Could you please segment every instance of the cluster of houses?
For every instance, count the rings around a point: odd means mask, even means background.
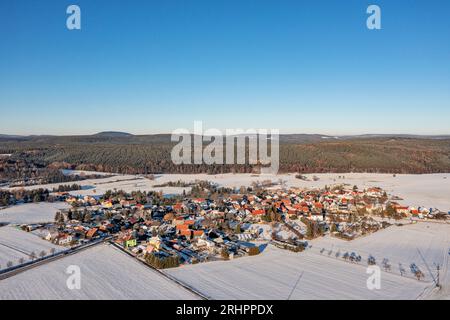
[[[405,207],[391,201],[383,190],[379,188],[360,190],[356,187],[341,185],[322,189],[304,189],[249,191],[245,193],[229,193],[202,198],[182,197],[174,199],[170,206],[157,203],[150,197],[136,199],[130,195],[103,197],[80,197],[66,196],[66,200],[73,208],[59,211],[55,217],[55,223],[47,227],[48,233],[44,238],[59,245],[78,245],[97,239],[107,238],[139,258],[155,256],[161,259],[177,256],[181,264],[187,264],[220,259],[231,259],[260,252],[261,243],[269,241],[290,245],[297,244],[300,239],[312,239],[317,234],[307,231],[313,225],[318,226],[323,232],[329,231],[344,238],[351,239],[358,235],[379,230],[387,225],[372,217],[398,215],[402,217],[428,215],[432,212],[419,208]],[[285,229],[287,237],[278,231]]]

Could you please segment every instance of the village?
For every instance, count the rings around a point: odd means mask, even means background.
[[[357,186],[338,184],[321,188],[285,188],[275,185],[268,187],[261,183],[236,189],[220,187],[207,181],[196,181],[189,193],[168,196],[158,192],[136,192],[128,193],[119,190],[107,191],[103,196],[74,196],[67,192],[57,192],[57,198],[71,204],[70,208],[57,211],[54,223],[21,225],[22,230],[37,232],[46,240],[54,244],[73,248],[104,239],[156,269],[169,268],[210,261],[229,260],[245,256],[257,255],[263,252],[268,243],[280,248],[300,253],[309,247],[308,241],[326,235],[350,241],[389,227],[393,224],[412,223],[422,220],[446,220],[448,215],[430,208],[399,205],[395,196],[389,196],[383,189],[375,187],[359,190]],[[349,255],[347,259],[358,259],[358,256]]]

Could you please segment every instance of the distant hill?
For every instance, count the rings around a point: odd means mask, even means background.
[[[15,135],[0,134],[0,141],[13,141],[22,140],[26,140],[26,138],[25,136]]]
[[[103,131],[105,132],[100,132],[96,134],[94,134],[94,136],[99,137],[129,137],[133,136],[132,134],[124,132],[110,131]]]

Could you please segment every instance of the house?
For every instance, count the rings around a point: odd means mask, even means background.
[[[402,214],[407,215],[409,212],[409,208],[406,206],[396,206],[395,209],[398,214]]]
[[[179,233],[180,236],[184,236],[189,239],[191,238],[192,233],[191,231],[193,230],[187,229],[183,230],[180,230]]]
[[[179,214],[184,212],[187,211],[187,207],[182,203],[176,203],[172,208],[175,212]]]
[[[45,237],[45,240],[50,241],[52,241],[53,242],[58,236],[59,235],[57,231],[49,231]]]
[[[72,242],[73,238],[70,234],[59,234],[57,238],[55,239],[55,243],[58,245],[64,246],[68,245]]]
[[[113,206],[113,205],[112,201],[107,200],[102,202],[101,203],[102,207],[105,208],[112,208]]]
[[[247,241],[255,239],[255,238],[254,234],[248,233],[242,233],[240,234],[236,234],[237,239],[240,241]]]
[[[371,188],[367,189],[366,193],[368,196],[375,197],[381,197],[383,194],[383,192],[381,188],[373,187],[375,188]]]
[[[71,196],[72,197],[68,197],[66,200],[67,203],[71,204],[77,202],[78,202],[78,198]]]
[[[172,224],[176,226],[179,225],[183,225],[184,223],[184,218],[182,217],[176,217],[174,220],[172,217],[171,221],[172,219]],[[166,216],[165,214],[164,219]]]
[[[169,221],[173,221],[175,216],[174,215],[173,213],[168,213],[163,216],[163,221],[167,222]]]
[[[145,254],[150,254],[156,250],[154,246],[150,244],[148,244],[144,251]]]
[[[266,211],[263,209],[256,209],[252,211],[251,210],[251,214],[255,216],[264,215],[266,214]]]
[[[36,224],[30,224],[28,225],[27,225],[24,227],[25,231],[30,232],[39,228],[43,226],[42,225]]]
[[[98,232],[98,228],[94,227],[96,228],[93,228],[89,229],[86,233],[86,237],[87,239],[91,239],[96,236],[97,232]]]
[[[151,237],[148,242],[150,246],[152,246],[153,249],[159,250],[161,248],[162,240],[160,236],[159,235],[157,236]]]
[[[189,225],[185,224],[180,224],[176,225],[176,230],[178,231],[182,231],[189,230]]]
[[[204,231],[202,230],[193,230],[192,235],[192,237],[197,238],[195,237],[200,237],[204,235]]]
[[[201,237],[200,238],[196,238],[194,243],[192,245],[193,249],[196,250],[204,250],[213,251],[215,247],[215,245],[213,241],[205,239],[206,238]]]
[[[137,240],[131,235],[129,235],[123,238],[123,245],[126,249],[130,247],[135,247],[137,244]]]

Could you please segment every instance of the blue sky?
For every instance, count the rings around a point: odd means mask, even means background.
[[[304,1],[272,0],[166,0],[162,1],[64,0],[1,0],[0,8],[0,134],[88,134],[106,130],[120,130],[138,134],[147,133],[170,132],[176,128],[193,129],[193,120],[202,120],[205,128],[277,128],[284,132],[337,134],[385,133],[450,134],[450,2],[446,0],[389,1],[333,0]],[[82,30],[70,31],[66,29],[66,7],[71,4],[79,5],[82,12]],[[382,30],[371,31],[366,28],[366,10],[369,4],[378,4],[382,11]]]

